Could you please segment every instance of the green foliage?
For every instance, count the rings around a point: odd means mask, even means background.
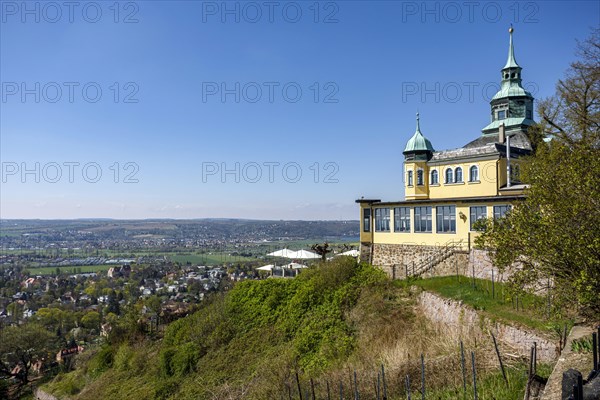
[[[91,311],[87,313],[82,317],[81,322],[82,326],[88,329],[99,329],[100,322],[101,318],[99,313],[95,311]]]
[[[357,304],[362,292],[377,293],[372,288],[389,283],[384,273],[368,265],[358,264],[351,258],[340,257],[333,261],[317,265],[304,271],[296,279],[272,279],[239,282],[229,293],[212,296],[197,313],[171,323],[166,329],[158,350],[145,358],[137,356],[143,347],[133,348],[130,341],[111,341],[97,352],[87,364],[87,373],[94,381],[104,381],[111,389],[93,383],[92,388],[106,394],[96,397],[107,397],[109,392],[119,393],[116,397],[143,398],[142,394],[156,398],[220,398],[210,390],[231,385],[241,389],[258,378],[269,383],[268,388],[260,389],[254,398],[269,397],[288,373],[295,370],[305,374],[317,375],[329,368],[347,361],[356,348],[357,332],[352,319],[347,316]],[[66,382],[52,384],[59,393],[69,392]],[[136,370],[145,375],[140,378],[142,387],[133,388],[133,380],[138,379]],[[123,383],[115,386],[108,382],[119,378]],[[117,329],[122,322],[114,320]],[[85,391],[80,394],[86,398]]]
[[[70,396],[78,394],[83,389],[85,385],[85,381],[82,381],[77,374],[68,374],[62,373],[56,376],[55,381],[59,390],[55,390],[55,394],[59,395],[63,395]]]
[[[571,345],[571,349],[573,352],[580,353],[591,353],[593,350],[593,341],[591,336],[587,337],[586,337],[578,339],[573,340],[573,341]]]
[[[240,338],[263,334],[265,328],[272,329],[277,341],[274,346],[286,342],[292,351],[292,355],[299,368],[309,371],[321,371],[333,362],[347,358],[352,351],[355,339],[352,327],[344,319],[344,313],[355,304],[362,287],[387,280],[382,272],[366,265],[358,265],[350,258],[341,258],[306,270],[295,279],[269,279],[261,281],[245,281],[238,284],[223,298],[215,300],[212,304],[191,317],[193,321],[183,320],[173,323],[166,331],[164,340],[165,348],[161,353],[161,370],[164,375],[169,376],[189,370],[194,360],[227,345]]]
[[[90,361],[88,368],[92,377],[95,377],[108,370],[113,364],[115,349],[111,346],[106,345],[102,347]]]
[[[159,356],[160,370],[163,377],[170,377],[174,376],[178,377],[182,377],[195,371],[202,352],[201,348],[192,342],[188,342],[177,347],[162,348]]]
[[[17,326],[10,326],[0,330],[0,377],[14,377],[18,379],[23,383],[27,383],[29,379],[29,371],[33,363],[41,359],[49,359],[58,348],[58,344],[54,335],[39,325],[33,323]],[[13,373],[14,366],[20,366],[21,370],[17,373]]]
[[[121,344],[118,348],[113,358],[112,363],[113,368],[119,371],[126,371],[132,368],[131,362],[133,359],[134,354],[134,350],[130,346],[126,344]]]

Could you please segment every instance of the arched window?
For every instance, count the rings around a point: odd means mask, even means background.
[[[455,170],[455,182],[458,183],[463,182],[462,169],[461,167],[457,167]]]
[[[475,182],[479,181],[478,171],[478,167],[476,166],[471,166],[469,170],[469,181],[471,182]]]
[[[453,183],[453,170],[450,168],[448,168],[445,173],[445,182],[446,184],[451,183]]]
[[[438,173],[438,171],[436,170],[432,170],[431,175],[431,183],[432,185],[436,185],[439,184]]]
[[[418,169],[420,170],[417,170],[417,185],[424,185],[424,172],[422,169]]]

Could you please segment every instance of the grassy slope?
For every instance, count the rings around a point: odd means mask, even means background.
[[[405,398],[402,387],[405,375],[410,373],[415,383],[419,376],[419,355],[425,352],[428,372],[428,392],[440,399],[456,398],[457,388],[463,387],[455,340],[440,340],[423,319],[414,314],[414,298],[408,290],[387,280],[380,271],[367,266],[357,266],[352,259],[342,258],[324,266],[309,269],[294,280],[273,279],[242,282],[227,294],[214,299],[200,311],[169,326],[162,341],[113,344],[95,353],[89,352],[77,371],[60,375],[46,387],[55,394],[81,399],[148,399],[152,398],[203,399],[273,399],[287,392],[287,385],[296,390],[294,371],[298,371],[304,388],[308,389],[308,378],[314,378],[321,397],[325,397],[325,382],[345,382],[346,392],[349,396],[350,371],[357,369],[362,398],[371,399],[375,376],[372,371],[383,362],[386,366],[391,399]],[[484,364],[480,366],[479,399],[501,398],[506,400],[522,398],[524,365],[514,365],[510,371],[511,383],[507,389],[495,369]],[[482,349],[474,348],[479,361],[485,354]]]

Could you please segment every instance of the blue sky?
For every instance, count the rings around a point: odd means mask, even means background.
[[[180,1],[100,2],[17,2],[1,0],[0,5],[0,147],[2,166],[0,218],[183,218],[228,217],[272,219],[357,219],[356,199],[362,196],[393,200],[402,199],[402,149],[414,131],[416,110],[420,111],[422,131],[437,149],[458,148],[480,135],[489,120],[489,100],[498,86],[508,47],[508,27],[513,23],[516,59],[523,68],[524,83],[537,99],[552,95],[556,82],[574,59],[576,40],[584,40],[600,21],[599,2],[403,2],[387,1],[287,2],[232,2]]]

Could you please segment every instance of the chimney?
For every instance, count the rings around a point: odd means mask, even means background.
[[[506,141],[505,126],[503,122],[499,127],[499,143],[503,143]]]

